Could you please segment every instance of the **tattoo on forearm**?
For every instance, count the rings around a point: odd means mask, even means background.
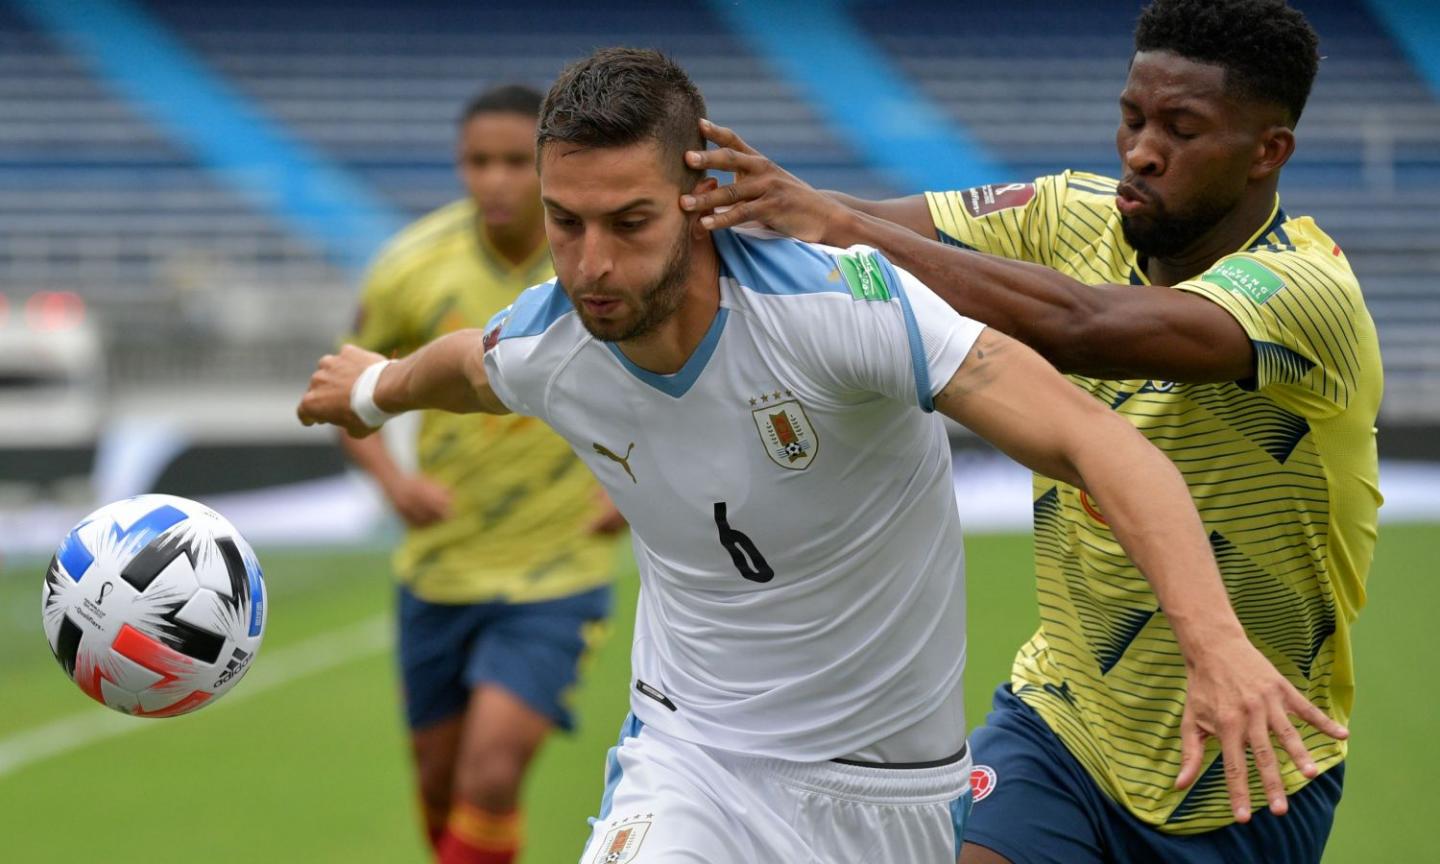
[[[980,335],[972,354],[961,366],[956,374],[938,395],[938,399],[962,398],[967,395],[982,391],[994,382],[997,372],[997,363],[1006,350],[1008,340],[988,329]]]

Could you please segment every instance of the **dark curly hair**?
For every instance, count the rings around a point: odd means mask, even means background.
[[[615,47],[601,49],[565,68],[552,86],[541,107],[537,135],[537,153],[553,141],[600,148],[624,147],[648,138],[658,142],[667,160],[671,161],[686,189],[703,179],[704,173],[688,168],[683,161],[684,151],[705,149],[697,122],[706,114],[704,98],[683,69],[671,59],[654,50]]]
[[[1167,51],[1197,62],[1221,66],[1226,72],[1226,86],[1242,98],[1279,105],[1287,111],[1289,125],[1293,127],[1301,116],[1318,68],[1318,36],[1300,11],[1289,7],[1284,0],[1156,0],[1142,11],[1135,32],[1135,51]]]

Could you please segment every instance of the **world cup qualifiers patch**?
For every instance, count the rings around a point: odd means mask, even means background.
[[[854,299],[861,300],[883,302],[892,299],[879,264],[870,253],[853,253],[840,256],[837,260],[837,269],[845,281]]]
[[[640,848],[651,824],[652,814],[628,817],[610,829],[598,845],[595,855],[589,860],[589,864],[622,864],[635,860],[639,853]]]
[[[487,353],[497,345],[500,340],[505,318],[498,322],[484,335],[482,342],[482,352]]]
[[[1264,304],[1285,286],[1281,277],[1258,262],[1249,258],[1237,257],[1223,261],[1200,277],[1201,281],[1209,282],[1231,292],[1243,295],[1258,305]]]
[[[974,219],[1004,210],[1023,207],[1035,197],[1036,192],[1034,183],[1013,183],[1002,185],[985,185],[965,190],[961,195],[965,207]]]

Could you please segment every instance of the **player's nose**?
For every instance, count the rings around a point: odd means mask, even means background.
[[[1154,135],[1149,133],[1148,129],[1143,129],[1128,138],[1123,144],[1122,155],[1126,169],[1135,175],[1150,176],[1163,172],[1164,164],[1163,153]]]
[[[601,231],[595,230],[586,230],[581,241],[581,252],[578,266],[583,282],[594,283],[609,273],[612,268],[613,260],[608,244]]]

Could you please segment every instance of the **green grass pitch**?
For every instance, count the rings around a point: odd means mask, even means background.
[[[40,566],[8,566],[0,582],[0,860],[38,864],[301,861],[317,864],[418,864],[426,860],[419,836],[388,638],[391,591],[383,553],[262,551],[271,597],[269,632],[255,669],[225,700],[192,716],[168,720],[132,720],[97,707],[62,677],[39,628]],[[1431,789],[1440,767],[1432,736],[1440,695],[1426,683],[1440,589],[1430,570],[1440,551],[1440,525],[1412,525],[1382,529],[1368,603],[1356,631],[1360,687],[1345,794],[1326,862],[1419,861],[1433,853],[1431,812],[1440,796]],[[609,641],[594,657],[576,702],[584,728],[575,737],[554,739],[543,751],[527,789],[528,864],[575,862],[602,788],[603,757],[626,710],[630,621],[637,586],[632,564],[623,556],[619,614]],[[979,536],[969,539],[970,659],[966,689],[972,724],[983,719],[992,688],[1007,673],[1011,655],[1035,624],[1029,541],[1025,536]]]

